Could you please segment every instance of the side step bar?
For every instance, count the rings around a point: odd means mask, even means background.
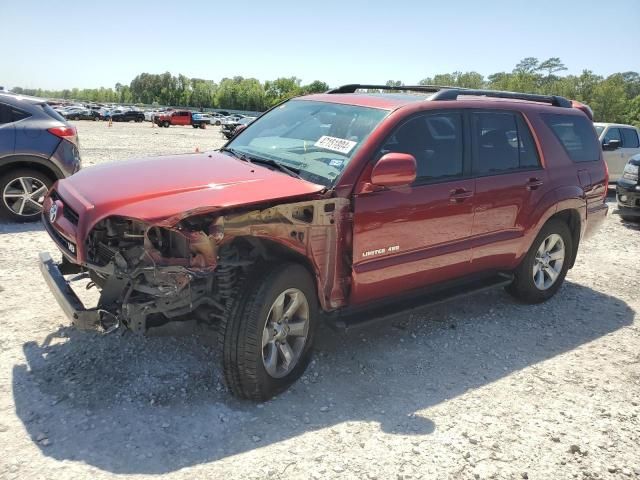
[[[382,302],[366,307],[348,309],[332,315],[327,315],[325,319],[328,325],[335,330],[346,331],[372,325],[384,321],[388,322],[429,306],[446,302],[450,300],[492,289],[509,285],[513,280],[513,274],[507,273],[498,273],[492,276],[483,276],[449,282],[439,286],[429,288],[393,301]]]

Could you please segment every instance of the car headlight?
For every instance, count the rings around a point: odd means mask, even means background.
[[[625,167],[623,171],[623,178],[634,181],[638,181],[639,169],[640,171],[640,166],[629,163]]]

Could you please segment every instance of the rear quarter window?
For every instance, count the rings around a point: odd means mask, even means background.
[[[553,132],[563,146],[569,157],[575,162],[587,162],[599,160],[600,156],[600,146],[592,124],[586,117],[574,115],[550,114],[543,114],[542,117],[545,122]]]
[[[40,105],[44,112],[50,117],[56,120],[61,122],[66,123],[66,120],[56,111],[47,104],[42,104]]]

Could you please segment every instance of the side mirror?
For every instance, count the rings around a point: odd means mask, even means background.
[[[408,154],[391,152],[384,155],[380,158],[374,167],[371,176],[371,183],[378,186],[386,187],[403,186],[408,185],[414,182],[416,177],[416,161],[413,155]]]
[[[603,144],[603,150],[608,151],[612,151],[617,149],[620,148],[621,144],[620,140],[612,139],[607,143]]]

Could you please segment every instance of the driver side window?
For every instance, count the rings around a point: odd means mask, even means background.
[[[609,143],[612,140],[616,140],[622,143],[621,140],[620,130],[617,128],[610,128],[606,133],[604,137],[603,142],[605,144]]]
[[[443,113],[424,114],[411,118],[400,126],[385,143],[379,156],[391,152],[405,153],[413,155],[416,160],[417,170],[416,182],[429,181],[458,177],[463,175],[463,153],[462,114],[454,112],[441,112]]]

